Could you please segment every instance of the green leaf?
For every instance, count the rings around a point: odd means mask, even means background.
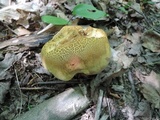
[[[147,3],[153,5],[157,3],[150,1],[152,0],[143,0],[143,3]]]
[[[45,15],[41,17],[42,21],[46,23],[47,23],[51,24],[49,23],[56,25],[65,25],[69,23],[70,22],[64,19],[53,16]]]
[[[126,14],[128,14],[128,11],[123,7],[119,7],[118,9]]]
[[[86,18],[90,19],[97,20],[103,17],[107,16],[107,14],[106,13],[95,8],[94,6],[86,4],[78,4],[78,5],[74,7],[72,14],[75,15]]]
[[[146,3],[153,5],[157,3],[150,1],[149,1]]]

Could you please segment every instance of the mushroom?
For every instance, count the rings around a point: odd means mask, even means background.
[[[67,81],[72,79],[76,73],[83,73],[87,75],[91,75],[96,74],[100,72],[108,65],[111,54],[110,48],[107,36],[105,32],[101,29],[94,28],[92,27],[72,26],[64,26],[53,38],[44,45],[41,51],[41,57],[43,66],[57,78],[61,80]]]

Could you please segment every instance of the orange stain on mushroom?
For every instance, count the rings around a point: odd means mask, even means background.
[[[75,56],[73,57],[72,57],[66,65],[66,68],[70,70],[70,71],[79,70],[77,69],[82,69],[83,67],[81,64],[82,61],[81,61],[79,57]]]

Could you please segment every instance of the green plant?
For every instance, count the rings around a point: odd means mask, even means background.
[[[103,17],[108,16],[108,14],[106,14],[106,13],[95,8],[94,6],[86,4],[80,4],[76,6],[73,10],[72,14],[78,16],[90,19],[94,20],[98,20]]]
[[[46,15],[41,17],[42,21],[46,23],[50,23],[56,25],[65,25],[69,23],[70,22],[64,19],[53,16]]]
[[[152,0],[143,0],[143,3],[151,4],[152,5],[157,3],[150,1]]]
[[[109,16],[108,14],[107,14],[103,11],[96,9],[94,6],[86,4],[77,4],[79,5],[75,6],[72,12],[73,15],[80,17],[82,17],[93,20],[98,20],[104,17]],[[70,22],[66,20],[55,16],[45,15],[41,17],[42,21],[46,23],[50,23],[56,25],[66,25],[70,23]]]
[[[119,7],[118,9],[126,14],[128,14],[128,12],[125,7]]]

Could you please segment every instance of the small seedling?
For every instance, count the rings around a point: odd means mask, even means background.
[[[98,20],[104,17],[108,16],[109,15],[104,12],[95,8],[94,6],[86,4],[80,4],[76,6],[73,10],[72,14],[77,16],[87,18],[87,19]]]
[[[49,23],[56,25],[65,25],[69,24],[69,21],[68,21],[64,19],[53,16],[45,15],[41,17],[42,21],[46,23],[47,23],[51,24]]]
[[[109,16],[109,15],[102,11],[95,8],[94,6],[86,4],[77,4],[79,5],[75,6],[72,12],[72,14],[76,16],[85,18],[93,20],[100,20],[100,19],[105,17],[108,16]],[[65,25],[70,24],[70,22],[62,18],[57,17],[55,16],[45,15],[41,17],[42,21],[46,23],[57,25]]]

